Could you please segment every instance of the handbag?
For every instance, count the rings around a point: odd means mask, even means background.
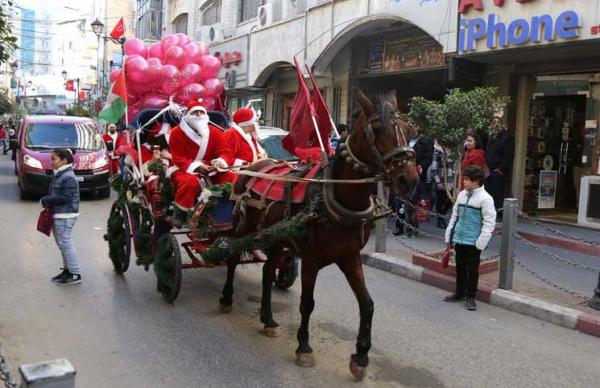
[[[37,230],[45,235],[50,236],[52,228],[53,222],[53,215],[52,211],[48,208],[43,208],[40,212],[37,223]]]

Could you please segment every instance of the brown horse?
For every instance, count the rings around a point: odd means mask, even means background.
[[[299,345],[296,351],[297,363],[302,366],[314,366],[314,360],[309,342],[309,319],[314,307],[313,294],[318,271],[334,262],[344,274],[358,301],[360,312],[360,324],[355,353],[351,356],[350,367],[352,374],[358,379],[364,378],[368,361],[368,352],[371,346],[371,323],[374,310],[374,305],[365,284],[360,252],[368,240],[372,224],[375,205],[372,198],[373,183],[355,184],[321,184],[311,183],[307,189],[306,202],[319,198],[320,217],[308,224],[308,236],[271,249],[265,252],[268,258],[263,268],[261,311],[260,319],[268,336],[278,336],[278,324],[274,321],[271,306],[271,287],[275,277],[277,259],[285,248],[292,250],[302,259],[301,274],[302,289],[300,309],[301,325],[297,334]],[[407,125],[398,118],[396,97],[381,98],[377,107],[358,90],[356,95],[362,111],[350,135],[339,145],[335,156],[324,170],[325,178],[351,180],[379,176],[396,196],[405,197],[413,190],[418,178],[413,151],[406,144]],[[239,235],[246,235],[273,224],[306,209],[307,204],[290,205],[274,202],[265,211],[248,205],[243,221],[238,214],[234,219],[234,228],[240,227]],[[222,312],[231,311],[234,273],[240,257],[229,259],[227,278],[220,301]],[[246,190],[247,177],[240,177],[233,193],[240,194]],[[251,170],[257,171],[269,161],[257,164]]]

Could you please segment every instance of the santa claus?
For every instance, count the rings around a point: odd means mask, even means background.
[[[254,163],[259,160],[267,157],[266,153],[257,140],[258,119],[253,109],[249,108],[241,108],[234,113],[232,126],[225,133],[230,147],[234,154],[233,166],[240,166]]]
[[[114,175],[118,173],[119,163],[119,156],[115,154],[115,150],[122,145],[123,141],[123,136],[117,133],[115,124],[108,124],[107,131],[102,137],[107,149],[111,163],[111,175]]]
[[[235,175],[226,170],[233,160],[233,156],[224,134],[216,127],[209,124],[209,117],[206,108],[196,101],[191,101],[187,106],[187,112],[179,125],[172,129],[169,138],[169,147],[174,165],[170,176],[175,188],[175,204],[179,210],[186,212],[194,207],[201,190],[199,175],[208,176],[212,184],[217,184],[235,181]],[[180,212],[174,218],[182,222],[184,218]]]

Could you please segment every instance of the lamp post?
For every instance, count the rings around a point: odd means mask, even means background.
[[[101,94],[101,89],[103,85],[102,84],[104,77],[104,65],[103,68],[102,75],[102,79],[100,79],[100,39],[105,27],[105,26],[97,17],[91,24],[93,31],[97,37],[98,46],[97,49],[97,65],[96,69],[97,75],[97,99]],[[105,59],[103,57],[103,62]]]

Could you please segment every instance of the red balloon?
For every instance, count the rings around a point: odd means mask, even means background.
[[[212,97],[207,97],[209,98],[203,98],[201,102],[207,109],[208,110],[215,110],[216,106],[217,106],[216,99]]]
[[[178,45],[183,48],[184,47],[191,41],[189,37],[186,34],[182,33],[176,33],[175,36],[177,37],[178,41]]]
[[[167,100],[164,96],[156,95],[147,95],[141,100],[140,105],[144,108],[151,108],[158,109],[163,108],[168,105],[168,101]]]
[[[184,51],[181,47],[177,46],[171,46],[164,51],[164,62],[168,64],[174,65],[178,67],[182,67],[185,63]]]
[[[134,60],[139,60],[140,58],[145,60],[142,56],[138,55],[126,55],[124,61],[126,65],[131,61]]]
[[[160,78],[160,73],[162,66],[161,60],[157,58],[149,58],[147,61],[148,66],[147,75],[147,81],[152,83],[157,82]]]
[[[161,43],[162,51],[164,56],[166,49],[172,46],[176,46],[177,45],[179,40],[178,39],[174,34],[169,34],[162,38]]]
[[[112,69],[109,78],[111,83],[115,81],[121,74],[122,70],[118,68],[114,68],[116,69]]]
[[[199,64],[201,59],[203,55],[198,43],[193,42],[188,44],[184,47],[184,54],[186,63],[194,63]]]
[[[181,81],[180,86],[184,86],[190,84],[199,82],[201,77],[201,70],[200,66],[194,63],[188,63],[183,67],[181,74],[182,78]]]
[[[157,58],[162,60],[163,56],[161,43],[159,42],[154,42],[150,47],[148,56],[151,58]]]
[[[196,42],[200,50],[202,56],[207,55],[209,55],[209,47],[206,43],[202,42]]]
[[[219,96],[224,91],[224,87],[222,83],[216,78],[211,78],[206,80],[205,80],[203,84],[210,96]]]
[[[129,88],[127,98],[127,104],[130,105],[137,103],[139,99],[138,95],[131,94],[130,91],[131,91]]]
[[[140,57],[138,58],[134,58],[128,61],[126,65],[126,75],[127,79],[135,83],[143,84],[146,80],[146,73],[148,69],[148,63],[144,58]]]
[[[145,58],[148,56],[148,49],[143,41],[139,39],[135,38],[130,38],[125,41],[123,48],[126,55],[139,55]]]
[[[204,55],[201,59],[200,64],[202,71],[202,75],[204,79],[214,78],[217,77],[221,67],[221,63],[219,59],[211,55]]]
[[[183,98],[188,100],[187,101],[194,99],[195,100],[199,99],[204,93],[204,87],[200,84],[196,83],[192,83],[188,85],[187,85],[182,88],[178,94],[178,95]]]

